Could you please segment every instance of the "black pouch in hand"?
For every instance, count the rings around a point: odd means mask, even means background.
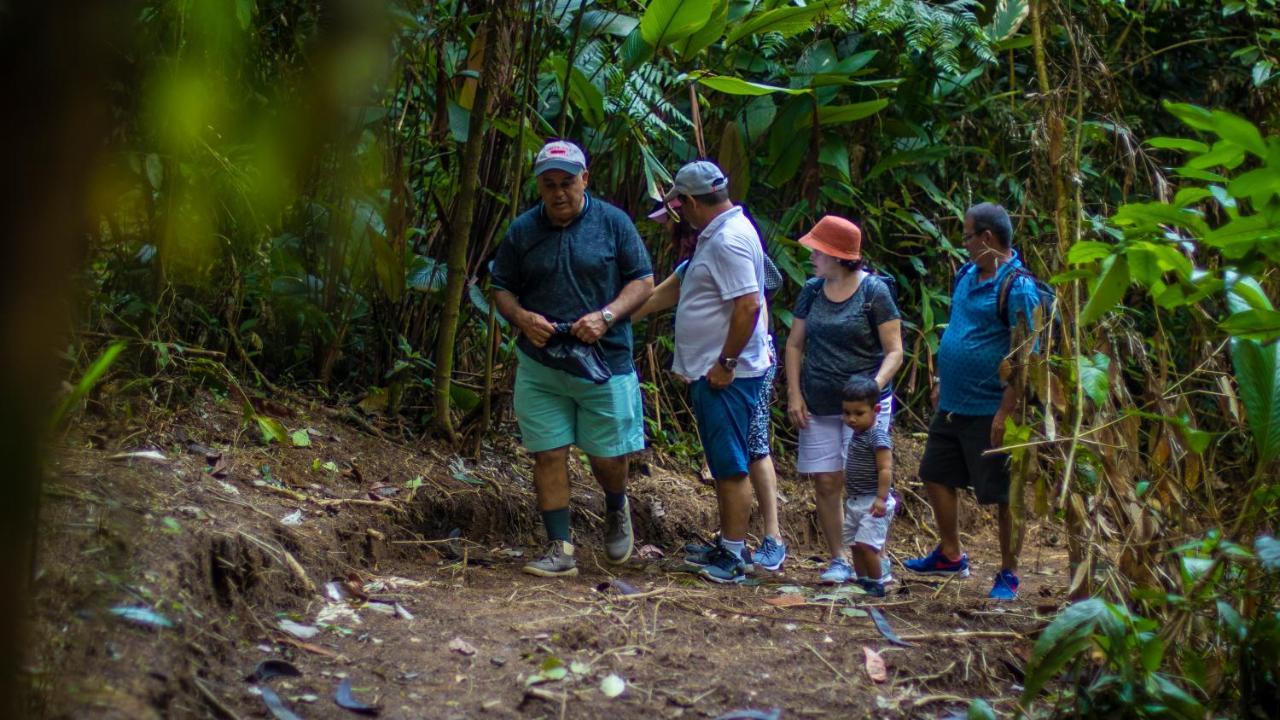
[[[584,344],[570,333],[571,323],[555,323],[556,333],[547,341],[546,345],[535,353],[534,359],[549,367],[589,380],[597,384],[603,384],[612,377],[612,372],[605,360],[601,349],[598,343]]]

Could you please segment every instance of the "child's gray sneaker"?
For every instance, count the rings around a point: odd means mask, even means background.
[[[526,564],[522,569],[526,573],[543,577],[563,577],[576,576],[578,572],[574,555],[574,546],[569,542],[558,540],[552,540],[549,544],[543,556]]]
[[[831,560],[826,570],[821,574],[820,579],[823,584],[842,584],[850,581],[854,579],[855,573],[853,568],[848,561],[843,558],[838,557]]]
[[[616,565],[625,563],[631,556],[634,544],[634,539],[630,513],[629,499],[626,499],[621,510],[606,513],[605,524],[605,546],[607,562]]]

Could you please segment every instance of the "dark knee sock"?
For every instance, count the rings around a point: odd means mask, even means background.
[[[568,507],[560,509],[540,512],[547,534],[548,540],[559,540],[571,543],[570,530],[570,512]]]
[[[617,493],[610,492],[606,490],[604,493],[605,497],[605,506],[607,512],[616,512],[622,509],[626,500],[626,491]]]

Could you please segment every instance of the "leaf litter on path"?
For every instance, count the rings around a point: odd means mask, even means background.
[[[321,631],[318,627],[311,625],[306,625],[287,619],[283,619],[279,621],[280,629],[297,638],[303,640],[308,640],[316,636]]]
[[[782,716],[781,711],[778,707],[766,711],[762,710],[746,709],[734,710],[716,717],[715,720],[781,720]]]
[[[863,646],[865,658],[865,665],[866,671],[870,679],[875,682],[880,683],[887,681],[887,671],[885,663],[879,653],[869,647]]]
[[[452,651],[457,652],[465,656],[471,656],[476,654],[477,649],[461,637],[456,637],[448,643],[448,649]]]
[[[124,452],[109,456],[107,459],[112,460],[129,460],[133,459],[150,460],[156,462],[168,462],[169,460],[163,453],[157,450],[139,450],[141,451]]]
[[[268,659],[260,662],[253,672],[246,676],[246,682],[257,683],[274,677],[283,676],[301,677],[301,672],[294,665],[286,661],[275,659]]]
[[[886,640],[892,644],[902,647],[911,647],[911,644],[902,640],[892,629],[887,620],[879,609],[873,607],[869,609],[870,614],[877,629]]]
[[[615,698],[622,694],[626,688],[626,683],[621,677],[615,674],[611,673],[601,680],[600,687],[601,693],[608,698]]]
[[[336,690],[334,698],[336,704],[345,709],[359,714],[371,716],[377,716],[380,711],[378,707],[366,704],[358,700],[353,696],[351,683],[349,679],[343,679]]]
[[[166,629],[173,627],[173,622],[163,615],[145,607],[123,606],[118,606],[111,609],[110,613],[127,621],[144,627]]]
[[[277,720],[302,720],[288,708],[281,699],[271,688],[259,685],[258,690],[272,716]]]

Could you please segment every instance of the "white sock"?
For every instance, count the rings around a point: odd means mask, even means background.
[[[745,546],[745,540],[736,541],[732,541],[725,539],[722,537],[720,542],[722,546],[736,557],[741,559]]]

